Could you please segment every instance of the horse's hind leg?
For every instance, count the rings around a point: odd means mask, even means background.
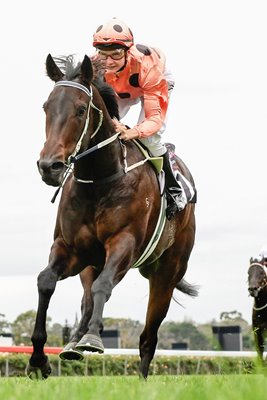
[[[140,371],[143,377],[147,378],[148,373],[150,364],[154,356],[158,339],[157,334],[160,326],[168,311],[174,288],[173,285],[169,284],[165,286],[161,284],[159,277],[154,276],[149,279],[150,283],[150,290],[148,306],[145,326],[143,332],[141,333],[139,347],[141,360]]]

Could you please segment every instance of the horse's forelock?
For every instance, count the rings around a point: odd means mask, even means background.
[[[75,60],[74,55],[69,55],[67,56],[61,56],[53,57],[55,62],[60,69],[64,74],[64,79],[69,80],[73,80],[79,76],[80,74],[80,67],[81,63],[79,62],[75,62]]]
[[[81,69],[81,62],[76,62],[73,54],[65,56],[66,55],[61,55],[53,58],[55,62],[60,69],[64,74],[64,79],[68,80],[72,80],[76,78],[80,75]],[[98,60],[91,58],[93,69],[94,74],[93,79],[94,80],[98,81],[99,77],[103,79],[104,73],[104,69],[102,63]]]
[[[92,64],[94,73],[93,82],[100,94],[103,99],[109,113],[112,118],[115,117],[119,120],[119,115],[118,106],[115,93],[111,86],[110,86],[103,81],[104,71],[102,63],[95,59],[91,59]],[[67,56],[61,56],[53,57],[53,59],[64,75],[64,79],[70,81],[80,77],[81,69],[81,62],[76,63],[74,55],[69,55]]]

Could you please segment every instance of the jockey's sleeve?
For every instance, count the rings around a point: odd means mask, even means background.
[[[143,122],[139,124],[134,127],[138,132],[140,137],[148,137],[154,134],[159,131],[164,121],[166,114],[168,106],[168,85],[166,80],[159,66],[154,64],[152,68],[150,64],[142,66],[140,73],[139,80],[139,84],[143,91],[144,104],[144,108],[145,118]]]

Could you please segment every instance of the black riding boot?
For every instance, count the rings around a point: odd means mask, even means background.
[[[163,156],[163,169],[165,173],[165,187],[167,198],[167,203],[166,216],[168,220],[169,220],[175,216],[176,212],[183,210],[187,202],[187,201],[181,188],[173,173],[172,166],[171,168],[168,151]]]

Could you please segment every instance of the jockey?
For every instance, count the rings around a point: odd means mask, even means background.
[[[162,139],[162,135],[165,130],[165,123],[170,94],[174,86],[174,80],[169,70],[166,69],[166,62],[164,54],[158,49],[139,44],[134,45],[133,33],[123,21],[114,18],[104,24],[99,26],[93,36],[93,45],[97,50],[96,59],[102,62],[105,70],[103,79],[117,92],[120,119],[124,117],[133,105],[141,101],[141,110],[137,124],[131,130],[119,121],[114,121],[116,131],[120,133],[120,137],[124,140],[139,139],[150,151],[154,157],[163,156],[163,169],[165,173],[168,204],[166,212],[167,218],[171,219],[177,211],[183,210],[187,203],[187,199],[179,183],[174,176],[167,149]]]

